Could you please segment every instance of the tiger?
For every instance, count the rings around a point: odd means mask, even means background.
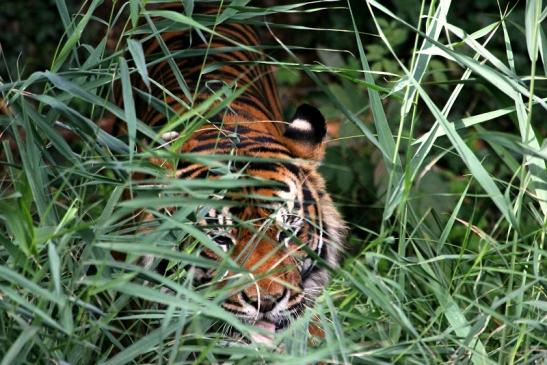
[[[290,120],[284,121],[273,68],[258,49],[262,41],[254,26],[230,20],[216,21],[209,35],[195,30],[176,30],[176,14],[185,14],[184,6],[179,3],[147,5],[153,16],[149,25],[161,24],[164,30],[151,37],[141,39],[144,55],[161,60],[148,63],[147,75],[163,86],[146,85],[142,79],[135,85],[151,99],[161,100],[162,109],[145,101],[137,103],[136,113],[140,120],[152,128],[161,129],[173,116],[190,112],[193,106],[205,103],[226,87],[231,87],[236,95],[225,109],[211,116],[185,139],[179,151],[184,154],[237,156],[258,159],[247,162],[233,161],[231,168],[250,178],[275,183],[270,186],[245,187],[238,191],[230,191],[224,198],[231,203],[218,208],[207,208],[199,222],[205,232],[215,244],[254,279],[246,286],[233,291],[220,305],[243,321],[271,333],[284,329],[312,305],[329,281],[329,271],[338,266],[346,229],[343,221],[326,189],[325,182],[317,170],[324,155],[327,130],[326,120],[318,109],[308,104],[300,105]],[[182,159],[169,168],[176,179],[218,179],[220,174],[206,164]],[[213,279],[216,270],[193,267],[194,280],[205,283]],[[217,20],[230,7],[208,5],[201,13]],[[174,143],[186,131],[180,128],[162,134],[162,139],[166,144]],[[172,54],[194,51],[194,56],[160,59],[166,48]],[[200,254],[212,260],[220,260],[219,254],[205,247]],[[227,270],[225,280],[235,274]],[[188,99],[188,89],[195,98]],[[177,78],[177,70],[184,79]]]
[[[261,39],[255,27],[220,16],[231,7],[207,4],[201,11],[203,15],[216,20],[208,33],[198,29],[178,29],[177,14],[186,14],[183,3],[148,2],[145,6],[152,16],[141,27],[149,27],[138,38],[147,61],[146,72],[151,84],[136,74],[132,80],[133,94],[142,96],[135,105],[136,117],[151,129],[162,130],[176,117],[189,113],[215,99],[202,113],[212,112],[201,125],[190,130],[180,125],[157,136],[164,146],[172,146],[184,138],[177,151],[183,155],[220,156],[235,157],[229,168],[249,178],[268,183],[245,187],[216,198],[227,203],[207,208],[196,218],[201,228],[215,245],[253,279],[244,287],[233,289],[220,306],[246,323],[273,334],[286,328],[312,306],[329,281],[331,271],[339,265],[346,232],[345,224],[327,191],[325,182],[318,171],[325,149],[327,130],[326,120],[317,107],[302,103],[288,121],[284,120],[273,67],[266,60],[267,55],[260,51]],[[222,174],[198,159],[180,158],[174,166],[163,160],[153,160],[167,170],[174,179],[219,179]],[[126,123],[113,117],[107,117],[98,122],[110,135],[128,134]],[[216,269],[192,267],[192,274],[197,286],[211,282],[218,274]],[[219,251],[204,247],[200,255],[212,260],[222,260]],[[236,274],[228,269],[216,285],[222,285]],[[118,104],[124,105],[122,89],[118,86],[114,92]],[[143,266],[152,267],[153,257],[146,256],[140,261]],[[220,109],[222,101],[218,94],[231,96],[228,105]],[[152,214],[145,212],[143,220],[152,219]],[[252,340],[266,342],[256,334]],[[164,57],[167,49],[174,57]]]

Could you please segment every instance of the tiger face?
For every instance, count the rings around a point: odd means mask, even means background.
[[[225,154],[270,159],[266,162],[256,161],[235,164],[234,168],[250,177],[273,182],[272,186],[257,186],[230,193],[226,200],[233,203],[220,208],[202,208],[198,218],[203,229],[222,251],[241,267],[249,278],[244,285],[234,288],[222,306],[248,323],[272,330],[278,330],[284,328],[307,308],[312,305],[329,280],[329,269],[337,266],[344,229],[343,223],[326,192],[324,183],[316,169],[323,155],[323,143],[326,132],[325,121],[319,110],[303,104],[282,133],[270,122],[244,124],[238,119],[224,121],[224,137],[220,137],[217,128],[204,128],[195,133],[183,148],[184,152],[208,154]],[[177,176],[184,178],[205,178],[215,174],[206,166],[195,163],[183,167],[177,171]],[[201,283],[211,281],[212,277],[218,278],[216,270],[195,268],[194,276]],[[225,271],[221,280],[216,280],[217,285],[222,285],[241,273]],[[205,247],[201,254],[211,259],[220,259],[219,255]]]

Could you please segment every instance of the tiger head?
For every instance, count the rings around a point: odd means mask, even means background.
[[[198,218],[206,233],[249,277],[245,285],[233,288],[222,306],[250,324],[259,324],[263,327],[277,330],[285,327],[313,303],[329,280],[329,270],[337,266],[343,237],[344,225],[329,196],[326,192],[324,181],[316,170],[324,152],[324,140],[326,133],[325,119],[317,109],[303,104],[282,131],[272,122],[246,124],[239,119],[224,120],[223,131],[219,136],[219,128],[203,128],[194,134],[182,149],[186,152],[213,154],[232,154],[263,159],[234,163],[234,169],[260,181],[271,181],[271,185],[246,188],[231,194],[227,200],[237,203],[219,208],[204,208]],[[241,272],[224,271],[224,277],[220,279],[216,270],[195,269],[194,275],[201,282],[214,280],[221,285],[234,276],[242,276]],[[178,170],[178,176],[188,178],[205,178],[215,174],[207,167],[199,164],[189,164]],[[212,250],[204,248],[201,254],[212,259],[219,259],[219,255]]]

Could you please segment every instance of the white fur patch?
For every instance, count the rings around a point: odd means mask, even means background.
[[[309,132],[312,131],[312,126],[309,122],[309,121],[302,119],[296,119],[291,122],[290,127],[292,129],[294,129],[305,132]]]
[[[297,197],[297,188],[294,182],[290,179],[284,182],[289,186],[289,192],[281,191],[277,191],[277,196],[284,200],[287,205],[288,210],[291,211],[293,210],[295,205],[295,201]]]
[[[164,141],[168,142],[173,140],[179,137],[179,133],[174,131],[170,131],[172,132],[167,132],[161,135],[161,137]]]

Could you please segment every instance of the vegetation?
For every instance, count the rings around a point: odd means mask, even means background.
[[[59,0],[44,3],[44,19],[53,14],[63,33],[47,67],[39,66],[47,52],[27,61],[5,46],[11,34],[2,34],[4,61],[0,93],[15,113],[0,116],[0,132],[24,130],[26,137],[17,139],[17,155],[4,140],[0,201],[0,364],[91,364],[268,363],[291,364],[329,363],[382,364],[547,364],[547,272],[546,268],[547,182],[546,106],[547,40],[544,26],[547,13],[540,0],[455,2],[442,0],[267,2],[232,1],[224,16],[255,23],[265,32],[277,35],[262,46],[276,65],[287,115],[302,101],[317,104],[331,122],[328,150],[321,172],[350,229],[343,264],[314,308],[275,339],[278,351],[232,339],[225,330],[230,326],[247,335],[250,329],[218,306],[227,289],[192,287],[185,267],[199,262],[195,247],[211,243],[193,226],[195,209],[209,203],[213,193],[242,183],[237,176],[227,175],[220,181],[196,183],[174,179],[149,162],[152,155],[175,160],[194,158],[168,149],[135,149],[140,134],[154,139],[158,133],[139,122],[132,113],[131,74],[146,79],[144,60],[137,36],[139,18],[148,16],[139,0],[118,1],[115,10],[98,0],[81,3]],[[116,138],[97,128],[95,122],[108,112],[127,122],[128,137]],[[136,257],[145,254],[170,260],[170,275],[165,277],[134,264]],[[217,19],[195,16],[189,11],[178,19],[181,27],[210,33]],[[203,123],[207,115],[197,107],[196,112],[174,118],[173,124],[188,126]],[[113,80],[121,81],[127,96],[124,110],[110,101]],[[155,213],[146,236],[132,215],[142,207]],[[23,20],[34,33],[35,42],[44,42],[48,24]],[[325,332],[324,339],[308,342],[308,322],[316,320]],[[55,125],[75,131],[79,142],[69,144],[58,135]],[[107,45],[107,32],[119,28],[127,35],[117,46]],[[112,250],[129,254],[125,261],[113,260]],[[165,214],[165,206],[179,207],[173,217]],[[144,181],[132,179],[135,171],[151,177]],[[200,242],[179,250],[182,240]],[[118,12],[130,14],[125,24]],[[123,199],[128,190],[138,198]],[[221,160],[206,161],[222,168]],[[27,17],[23,9],[13,16]],[[189,10],[194,1],[183,1]]]

